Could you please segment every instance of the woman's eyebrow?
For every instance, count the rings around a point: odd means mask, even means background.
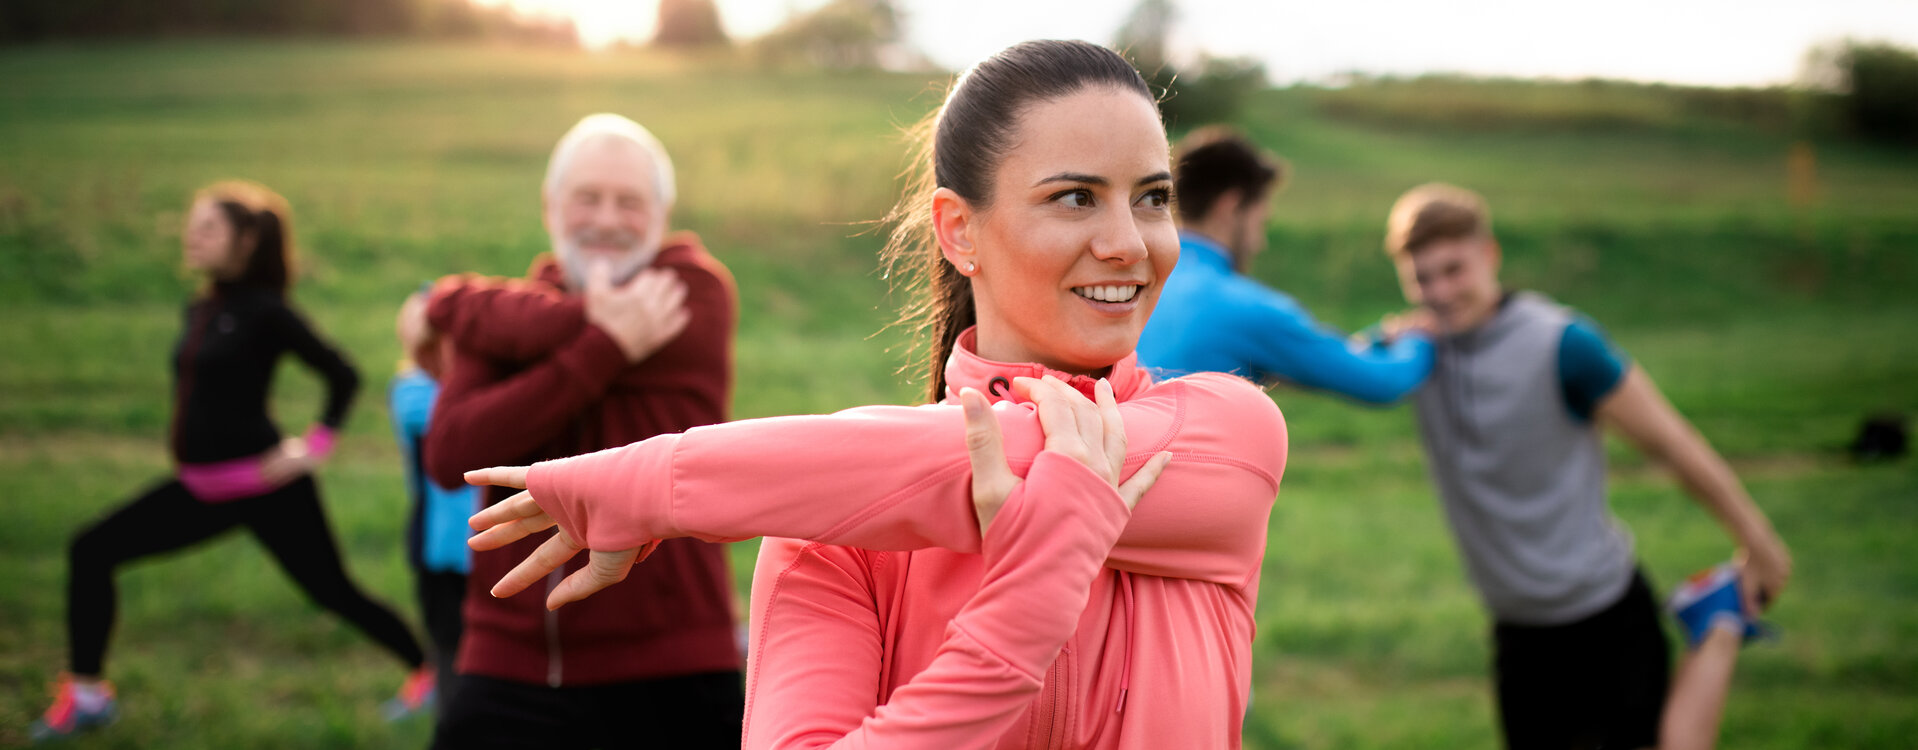
[[[1053,182],[1070,182],[1104,186],[1111,183],[1106,178],[1085,173],[1069,172],[1061,172],[1042,179],[1034,183],[1034,187]],[[1138,179],[1135,185],[1141,185],[1172,180],[1172,174],[1168,171],[1161,171]]]
[[[1067,172],[1062,172],[1042,179],[1034,183],[1034,187],[1053,182],[1069,182],[1090,184],[1100,186],[1108,185],[1109,181],[1102,177],[1085,173]]]

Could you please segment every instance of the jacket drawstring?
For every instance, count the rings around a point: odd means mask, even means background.
[[[1130,669],[1133,652],[1133,642],[1136,624],[1132,577],[1128,572],[1115,570],[1124,606],[1125,618],[1125,640],[1122,645],[1124,649],[1118,699],[1114,712],[1120,714],[1123,710],[1129,688]]]

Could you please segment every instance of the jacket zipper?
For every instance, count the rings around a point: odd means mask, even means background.
[[[1035,705],[1032,737],[1035,741],[1028,743],[1033,748],[1061,748],[1068,739],[1066,724],[1073,711],[1071,690],[1073,651],[1069,645],[1064,647],[1050,668],[1044,690]]]

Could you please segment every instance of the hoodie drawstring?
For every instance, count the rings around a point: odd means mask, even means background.
[[[1117,705],[1114,713],[1119,713],[1123,711],[1129,687],[1130,669],[1133,652],[1133,641],[1136,624],[1132,577],[1128,572],[1115,570],[1124,606],[1125,618],[1125,639],[1122,645],[1124,652]]]

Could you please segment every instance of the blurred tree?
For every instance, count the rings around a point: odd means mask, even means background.
[[[723,28],[715,3],[711,0],[661,0],[659,7],[657,29],[652,43],[656,46],[685,48],[692,47],[721,46],[729,43],[729,38]]]
[[[1176,17],[1176,10],[1170,0],[1141,0],[1130,13],[1115,35],[1115,47],[1130,58],[1136,67],[1150,79],[1168,67],[1167,40]]]
[[[1251,94],[1268,86],[1267,73],[1262,63],[1252,57],[1215,57],[1202,54],[1198,63],[1181,78],[1171,80],[1161,108],[1170,128],[1186,129],[1214,122],[1229,121],[1238,117],[1244,103]]]
[[[890,0],[832,0],[812,12],[795,16],[759,40],[755,49],[762,61],[781,63],[799,62],[836,69],[917,66],[922,58],[907,48],[903,41],[902,15]]]
[[[1918,51],[1889,43],[1848,40],[1816,46],[1807,55],[1801,78],[1804,84],[1839,94],[1838,105],[1844,123],[1854,132],[1867,138],[1918,146]]]
[[[285,35],[487,37],[529,42],[577,45],[576,33],[570,21],[521,17],[505,6],[476,6],[468,0],[277,0],[268,3],[251,0],[0,0],[0,42],[25,42],[65,38],[200,35]]]
[[[1170,60],[1169,40],[1179,13],[1172,0],[1140,0],[1115,35],[1114,47],[1128,56],[1154,90],[1160,92],[1162,113],[1169,129],[1187,129],[1212,122],[1227,121],[1237,117],[1247,96],[1268,84],[1263,64],[1250,57],[1215,57],[1201,52],[1196,63],[1183,71]]]

